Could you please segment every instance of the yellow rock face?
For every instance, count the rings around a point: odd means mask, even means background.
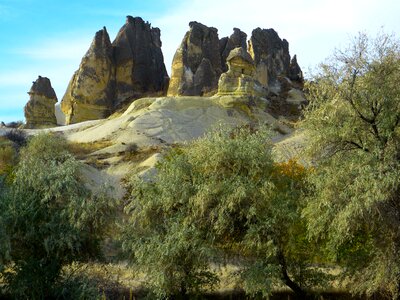
[[[31,96],[31,100],[27,103],[24,110],[26,119],[26,128],[39,128],[52,127],[56,126],[55,109],[54,105],[57,102],[56,99],[52,99],[41,95],[35,95]]]
[[[238,95],[261,96],[265,95],[266,90],[262,88],[258,81],[255,80],[255,68],[254,63],[252,59],[248,53],[242,48],[235,48],[230,54],[227,59],[228,68],[229,68],[227,72],[222,74],[220,77],[218,85],[218,95]]]
[[[26,105],[24,109],[25,116],[26,120],[26,128],[39,128],[52,127],[56,126],[55,105],[57,101],[57,98],[55,93],[48,78],[39,76],[37,80],[33,84],[29,92],[30,99]]]
[[[184,76],[185,70],[185,67],[183,61],[183,56],[182,49],[178,49],[174,56],[172,64],[172,75],[170,79],[167,95],[168,96],[172,96],[182,94],[183,86],[184,83],[188,81],[193,81],[193,72],[192,74],[187,74],[186,79],[187,80],[181,80]],[[186,69],[187,73],[189,73],[189,70],[187,70]]]
[[[69,84],[61,103],[61,108],[66,117],[66,124],[70,124],[88,120],[99,119],[107,117],[111,112],[113,105],[113,91],[115,83],[115,70],[112,59],[112,48],[106,28],[97,32],[91,46],[82,60],[78,70],[74,74]]]

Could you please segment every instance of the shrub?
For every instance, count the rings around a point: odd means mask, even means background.
[[[21,150],[21,158],[15,170],[15,176],[8,188],[1,190],[0,197],[1,202],[0,220],[3,224],[4,241],[8,241],[0,254],[7,268],[2,272],[6,285],[6,289],[18,298],[42,299],[54,294],[54,287],[60,277],[60,273],[63,266],[77,260],[84,260],[101,256],[101,242],[113,217],[115,202],[104,192],[94,193],[88,190],[80,173],[81,164],[68,153],[65,140],[54,135],[46,134],[41,134],[32,138],[26,147]]]

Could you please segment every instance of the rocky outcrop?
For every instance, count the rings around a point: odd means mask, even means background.
[[[229,70],[221,75],[218,85],[218,95],[236,95],[259,96],[265,96],[267,92],[254,77],[255,73],[255,67],[253,59],[247,51],[243,47],[238,47],[231,51],[227,59],[227,63]]]
[[[187,95],[187,96],[211,94],[217,90],[219,76],[222,72],[221,67],[220,46],[217,28],[209,27],[197,22],[189,22],[190,29],[185,35],[180,46],[175,53],[172,64],[172,71],[171,78],[168,90],[168,96],[176,96]]]
[[[220,48],[221,62],[222,66],[221,67],[223,72],[226,72],[228,70],[227,59],[231,51],[236,48],[240,47],[244,49],[245,50],[247,50],[247,34],[243,32],[239,29],[237,28],[232,29],[234,30],[233,34],[229,37],[225,37],[220,40]]]
[[[301,83],[304,81],[303,73],[300,67],[297,62],[297,57],[298,56],[294,55],[290,63],[288,74],[289,79],[293,81],[295,81]]]
[[[76,123],[88,120],[99,119],[107,117],[117,109],[129,104],[133,100],[149,94],[165,95],[168,86],[169,78],[164,63],[163,55],[161,50],[160,29],[152,28],[148,22],[144,22],[141,18],[128,16],[126,22],[120,30],[112,44],[105,27],[97,32],[91,46],[82,60],[79,68],[72,77],[61,103],[61,108],[66,117],[66,124]]]
[[[61,108],[66,117],[66,124],[76,123],[88,120],[105,118],[112,112],[113,106],[114,95],[115,75],[113,57],[113,50],[109,36],[105,27],[97,32],[89,49],[83,58],[79,67],[73,76],[69,84],[61,103]]]
[[[56,126],[55,107],[54,107],[57,101],[57,97],[49,79],[48,78],[39,76],[37,80],[33,82],[33,85],[28,93],[30,98],[24,109],[25,116],[26,120],[25,128],[35,128],[52,127]]]
[[[165,93],[168,87],[169,78],[164,63],[164,59],[161,49],[160,28],[152,28],[148,22],[144,22],[140,17],[135,17],[127,16],[125,25],[121,28],[112,44],[114,49],[116,87],[115,104],[117,106],[151,93]]]
[[[272,29],[263,29],[257,28],[253,30],[249,43],[249,51],[255,62],[256,66],[256,78],[262,85],[267,86],[271,84],[275,84],[279,76],[288,76],[290,64],[289,44],[285,39],[281,40],[276,31]]]

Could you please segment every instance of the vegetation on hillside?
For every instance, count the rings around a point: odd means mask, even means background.
[[[312,164],[304,166],[294,159],[277,163],[273,158],[270,132],[263,126],[229,129],[221,127],[192,142],[173,147],[157,165],[154,177],[139,177],[135,174],[127,180],[124,213],[116,214],[116,203],[108,189],[95,191],[86,184],[81,172],[83,163],[78,160],[108,143],[69,145],[62,137],[52,134],[41,134],[29,138],[16,129],[0,139],[0,297],[5,295],[15,299],[98,299],[101,295],[99,274],[90,279],[90,273],[78,271],[87,262],[104,256],[103,242],[112,226],[112,238],[125,254],[136,274],[143,274],[151,299],[191,298],[219,285],[218,267],[227,264],[235,266],[235,279],[249,296],[264,297],[281,288],[290,289],[300,299],[310,299],[315,290],[322,291],[333,284],[327,266],[333,266],[339,275],[335,284],[361,296],[377,295],[392,299],[400,299],[400,46],[394,37],[382,34],[373,40],[361,33],[346,50],[339,50],[324,64],[306,85],[309,103],[299,127],[307,137],[307,154]],[[150,154],[159,149],[145,149],[138,153],[137,145],[131,144],[123,159],[130,160]],[[99,264],[93,264],[86,269],[99,270]]]
[[[200,139],[174,150],[158,165],[156,178],[150,181],[135,177],[130,183],[130,195],[125,209],[130,219],[124,226],[123,247],[130,255],[135,267],[145,272],[149,277],[149,285],[160,298],[180,293],[183,297],[197,292],[201,289],[217,283],[217,279],[209,267],[210,263],[234,259],[240,261],[242,278],[247,292],[254,294],[258,293],[269,294],[274,286],[286,285],[299,295],[305,297],[307,290],[323,278],[315,269],[309,268],[313,257],[312,246],[305,237],[305,225],[299,216],[303,203],[301,198],[306,170],[294,161],[277,164],[273,162],[269,132],[265,129],[240,128],[233,131],[221,128]]]
[[[86,260],[101,256],[101,242],[105,235],[110,220],[113,216],[114,201],[108,197],[105,192],[93,193],[86,186],[80,175],[80,163],[71,156],[67,150],[65,140],[54,135],[41,134],[32,138],[26,147],[21,150],[19,161],[13,172],[12,180],[8,183],[2,183],[0,193],[0,221],[1,225],[0,248],[1,277],[6,285],[4,290],[18,298],[43,299],[56,296],[63,289],[58,288],[62,267],[75,261]]]
[[[390,294],[393,299],[400,299],[400,92],[400,44],[393,37],[383,34],[372,40],[365,34],[360,34],[347,49],[338,52],[326,63],[321,65],[320,71],[308,86],[310,104],[306,112],[302,126],[306,129],[310,141],[309,153],[316,166],[315,170],[309,178],[308,183],[312,188],[307,205],[303,213],[307,221],[310,236],[324,240],[333,259],[343,267],[343,276],[352,292],[372,294],[377,291]]]

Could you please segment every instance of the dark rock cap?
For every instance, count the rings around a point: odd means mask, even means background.
[[[239,57],[244,60],[250,64],[254,65],[254,62],[251,56],[246,50],[241,47],[238,47],[232,50],[227,58],[227,60],[228,62],[234,58]]]
[[[55,92],[51,85],[50,81],[47,77],[43,77],[39,75],[37,80],[33,82],[33,84],[29,92],[27,93],[30,95],[34,94],[38,95],[42,95],[48,98],[58,99]]]

